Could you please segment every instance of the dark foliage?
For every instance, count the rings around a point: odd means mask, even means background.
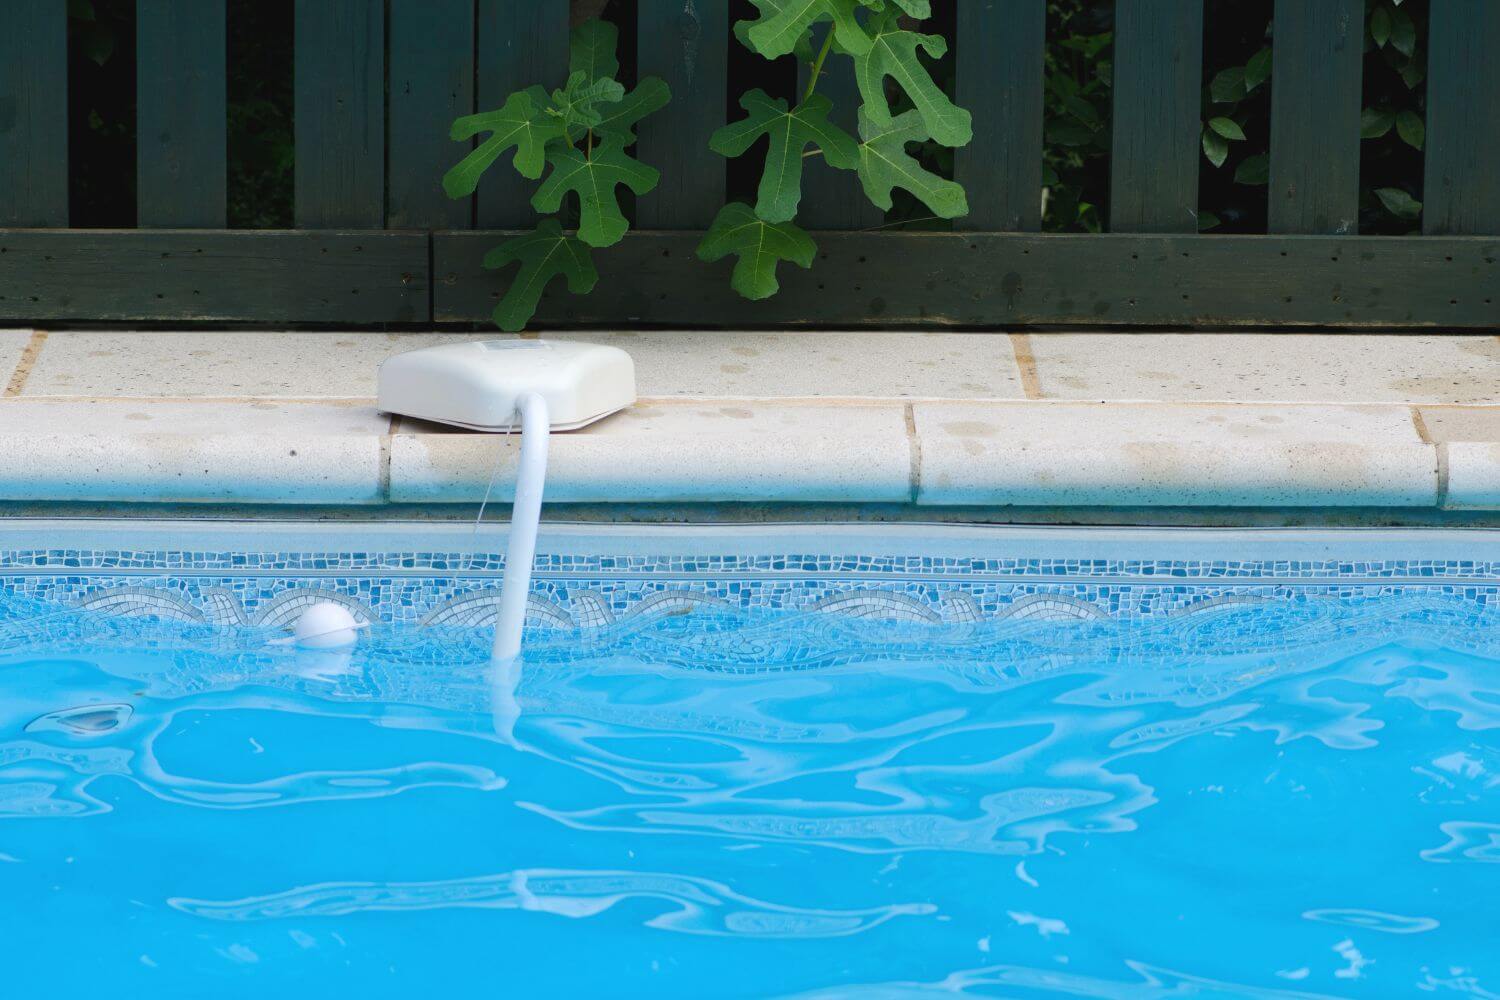
[[[1264,232],[1266,216],[1265,170],[1273,80],[1258,80],[1257,67],[1274,54],[1273,0],[1208,0],[1205,12],[1203,116],[1205,136],[1200,178],[1200,229],[1215,232]],[[1107,228],[1114,0],[1048,0],[1046,67],[1043,226],[1048,231],[1100,231]],[[71,191],[72,224],[82,227],[130,227],[135,222],[135,49],[133,0],[69,0]],[[229,224],[235,227],[280,228],[292,225],[293,171],[292,0],[228,0]],[[1360,227],[1364,233],[1405,233],[1420,228],[1425,107],[1425,40],[1429,0],[1367,0]],[[731,121],[741,114],[734,101],[745,88],[757,85],[774,97],[792,97],[797,87],[790,60],[769,62],[732,43],[726,110]],[[578,17],[597,12],[620,26],[621,80],[634,82],[635,0],[574,0]],[[908,228],[948,225],[900,190],[887,221]],[[743,197],[756,186],[754,162],[729,160],[730,195]],[[956,0],[936,0],[926,29],[953,38]],[[952,177],[952,150],[931,143],[916,151],[928,169]],[[952,94],[954,56],[928,62],[934,78]],[[1232,122],[1243,140],[1220,135],[1210,123],[1223,117]],[[756,15],[748,0],[728,0],[734,19]]]

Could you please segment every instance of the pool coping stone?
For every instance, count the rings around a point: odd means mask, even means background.
[[[871,504],[995,511],[1049,508],[1500,510],[1500,337],[1249,334],[715,334],[660,332],[572,334],[635,347],[643,396],[634,407],[579,432],[553,435],[547,499],[567,504]],[[11,364],[0,400],[0,502],[43,504],[235,504],[315,507],[474,504],[489,491],[502,505],[513,483],[517,441],[381,415],[368,394],[375,363],[398,350],[477,334],[0,331],[0,369]],[[1319,357],[1341,352],[1361,371]],[[962,358],[977,365],[974,372],[954,372]],[[1238,359],[1237,350],[1256,352],[1254,364]],[[1096,358],[1119,357],[1118,372]]]

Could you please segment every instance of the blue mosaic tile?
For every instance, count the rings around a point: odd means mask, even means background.
[[[802,611],[864,617],[956,623],[1008,618],[1138,618],[1199,613],[1232,603],[1421,594],[1450,596],[1492,610],[1500,601],[1500,562],[1390,560],[1386,561],[993,559],[791,553],[747,556],[706,554],[686,556],[539,555],[529,609],[533,624],[563,628],[603,628],[624,618],[687,613],[695,609]],[[51,549],[0,551],[0,591],[17,597],[112,614],[150,616],[213,624],[282,627],[311,600],[336,600],[364,620],[418,624],[483,625],[493,620],[504,556],[453,552],[232,552]]]

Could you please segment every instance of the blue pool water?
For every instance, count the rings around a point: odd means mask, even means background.
[[[351,654],[314,654],[266,644],[271,630],[77,613],[12,595],[0,607],[0,996],[633,996],[1382,997],[1500,995],[1500,611],[1460,595],[1414,592],[1399,596],[1231,601],[1186,617],[926,623],[694,607],[593,632],[533,629],[525,663],[498,676],[487,664],[484,629],[375,625]]]

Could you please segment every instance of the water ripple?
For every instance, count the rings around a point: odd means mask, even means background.
[[[1324,909],[1307,911],[1302,915],[1307,919],[1320,922],[1344,925],[1396,934],[1412,934],[1435,930],[1439,925],[1439,921],[1426,917],[1409,917],[1376,911],[1355,909]]]
[[[63,944],[86,932],[130,966],[165,975],[248,970],[296,992],[295,974],[352,966],[372,992],[486,982],[497,941],[518,955],[588,955],[590,961],[530,961],[508,970],[517,993],[619,993],[608,969],[628,967],[659,996],[768,995],[854,983],[820,995],[1308,996],[1405,996],[1432,989],[1483,995],[1500,977],[1491,940],[1500,920],[1500,617],[1434,593],[1420,598],[1282,599],[1203,605],[1166,620],[985,621],[955,626],[712,610],[629,622],[589,635],[539,631],[523,662],[492,670],[484,630],[376,627],[339,655],[302,656],[254,631],[57,614],[0,651],[0,905],[26,915],[8,943],[14,953],[64,959]],[[149,995],[152,984],[124,977],[121,995]]]
[[[527,869],[467,879],[420,882],[360,882],[326,883],[268,895],[221,902],[178,897],[167,902],[179,911],[218,921],[249,921],[307,917],[331,917],[371,911],[415,911],[454,908],[536,911],[576,919],[596,916],[627,900],[644,899],[666,903],[673,907],[644,921],[648,927],[697,935],[768,938],[807,938],[840,937],[863,932],[897,917],[932,915],[937,908],[927,903],[894,904],[868,909],[813,909],[779,905],[741,895],[723,884],[702,878],[652,872]]]

